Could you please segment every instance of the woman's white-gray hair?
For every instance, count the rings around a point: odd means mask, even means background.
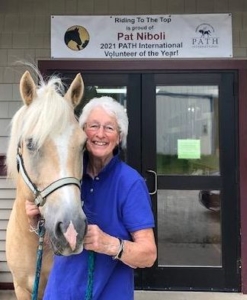
[[[126,114],[126,109],[118,102],[112,98],[107,96],[103,96],[103,97],[91,99],[84,107],[82,111],[82,113],[79,119],[80,126],[83,128],[91,112],[94,108],[99,107],[103,108],[108,114],[115,117],[117,123],[120,130],[120,138],[122,147],[125,148],[126,146],[127,137],[128,131],[128,125],[129,123],[127,113]]]

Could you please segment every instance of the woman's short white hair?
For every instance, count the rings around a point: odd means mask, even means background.
[[[103,97],[91,99],[84,107],[82,110],[82,113],[79,119],[80,126],[83,128],[90,114],[94,108],[99,107],[103,108],[110,116],[114,116],[118,125],[120,132],[120,134],[121,144],[124,149],[126,146],[127,137],[128,131],[128,123],[129,125],[128,117],[126,111],[126,109],[118,102],[114,99],[110,97],[107,96],[103,96]]]

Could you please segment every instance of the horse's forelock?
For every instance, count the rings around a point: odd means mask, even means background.
[[[37,90],[37,96],[29,106],[24,106],[19,109],[12,120],[11,133],[6,162],[9,176],[15,177],[16,173],[16,154],[18,143],[22,140],[32,137],[39,149],[47,138],[63,132],[68,125],[71,113],[71,108],[66,100],[62,96],[64,89],[60,79],[56,77],[52,77],[47,83],[43,83]]]
[[[16,177],[17,170],[16,163],[16,157],[18,142],[20,138],[20,130],[22,117],[25,113],[26,107],[22,106],[16,113],[13,118],[11,122],[11,131],[6,158],[7,173],[8,177]]]
[[[23,128],[23,135],[27,136],[31,134],[33,138],[36,142],[38,146],[41,146],[47,137],[56,134],[60,133],[64,130],[67,125],[69,121],[69,117],[71,113],[68,103],[61,95],[64,92],[62,86],[60,78],[51,78],[47,84],[43,84],[37,91],[37,97],[30,106],[26,113],[26,119]],[[30,134],[30,127],[33,130]]]
[[[56,76],[52,76],[46,84],[43,80],[40,85],[37,92],[40,93],[42,93],[45,89],[48,93],[49,91],[51,92],[55,91],[59,94],[63,95],[65,92],[65,86],[62,82],[61,78],[60,78]]]

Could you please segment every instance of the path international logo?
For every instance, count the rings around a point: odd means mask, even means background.
[[[218,48],[219,44],[219,38],[216,34],[215,30],[212,25],[211,25],[207,23],[203,23],[198,26],[197,27],[195,31],[196,35],[192,38],[192,47],[195,48]]]

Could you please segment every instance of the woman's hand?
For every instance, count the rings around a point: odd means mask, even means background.
[[[91,250],[100,253],[113,256],[117,254],[118,252],[119,246],[119,242],[118,238],[109,235],[104,232],[96,225],[88,225],[87,233],[84,239],[84,248],[87,250]]]
[[[25,208],[28,219],[30,226],[35,227],[37,226],[38,221],[40,218],[40,213],[39,209],[35,204],[34,202],[29,202],[31,201],[26,200],[25,204]]]

